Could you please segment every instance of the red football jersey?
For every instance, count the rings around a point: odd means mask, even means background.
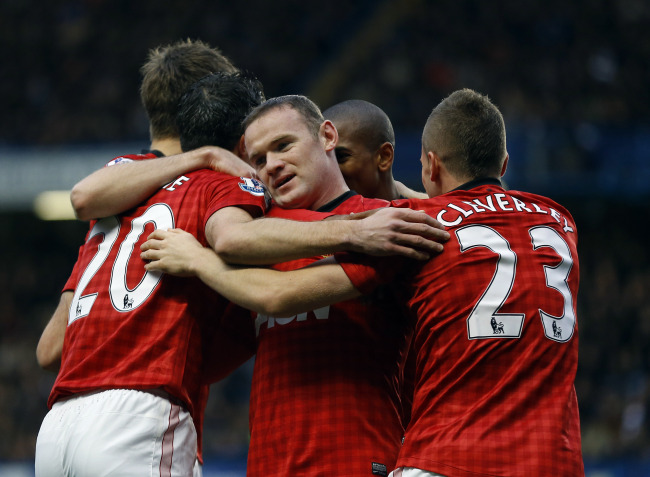
[[[80,246],[78,254],[78,258],[74,265],[70,275],[64,286],[61,291],[63,292],[68,291],[73,291],[76,287],[78,279],[79,267],[79,258],[83,251],[83,246]]]
[[[204,406],[207,398],[207,386],[203,377],[204,351],[213,348],[206,340],[218,335],[222,329],[233,329],[225,315],[229,302],[194,278],[180,278],[158,272],[145,272],[139,254],[140,246],[155,228],[182,228],[194,235],[206,246],[205,225],[210,216],[219,209],[230,206],[246,207],[255,217],[265,211],[264,191],[259,183],[203,169],[184,175],[164,187],[145,202],[121,215],[91,222],[91,229],[79,257],[75,289],[64,342],[61,367],[48,402],[50,406],[57,400],[67,395],[101,389],[121,388],[134,389],[162,388],[186,405],[194,419],[200,444]],[[233,363],[222,363],[226,367]]]
[[[258,345],[253,377],[250,407],[250,426],[251,436],[248,458],[248,475],[279,475],[340,476],[387,475],[394,466],[403,432],[401,425],[398,374],[407,342],[406,323],[397,307],[380,292],[373,301],[362,299],[344,302],[287,318],[276,318],[260,315],[256,317]],[[363,211],[386,206],[386,201],[366,198],[349,193],[319,210],[341,214]],[[322,257],[280,263],[275,269],[286,270],[300,268]],[[293,216],[300,218],[303,212],[297,210]],[[266,217],[274,217],[273,206]],[[285,219],[289,211],[279,211]]]
[[[568,211],[548,198],[504,189],[489,180],[469,190],[457,190],[432,199],[399,201],[394,205],[426,211],[445,225],[452,236],[443,253],[419,267],[406,265],[407,272],[397,279],[412,314],[416,317],[413,345],[416,355],[415,387],[412,413],[397,466],[413,467],[450,476],[583,476],[578,408],[574,385],[578,355],[578,329],[575,306],[579,280],[576,225]],[[369,266],[349,256],[339,256],[340,262],[357,288],[366,292],[389,277],[386,265]]]
[[[143,160],[154,159],[158,157],[165,157],[159,151],[153,152],[154,151],[144,152],[140,154],[133,154],[120,156],[115,158],[104,166],[107,167],[130,162]],[[68,291],[75,291],[79,277],[80,259],[81,255],[84,250],[84,246],[83,245],[79,247],[78,258],[74,265],[70,275],[61,292]]]

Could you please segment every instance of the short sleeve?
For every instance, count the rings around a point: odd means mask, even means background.
[[[344,252],[335,254],[335,258],[351,281],[355,288],[365,295],[372,293],[378,287],[389,283],[394,280],[402,268],[404,259],[397,257],[376,257],[353,253]]]
[[[80,271],[79,258],[82,252],[83,246],[79,248],[78,256],[77,260],[74,265],[71,273],[69,277],[61,291],[62,293],[66,291],[73,291],[76,289],[79,278]]]
[[[265,188],[262,183],[254,179],[230,176],[225,174],[212,171],[205,171],[209,174],[220,175],[220,180],[208,180],[208,186],[207,190],[208,198],[208,205],[204,219],[205,224],[214,213],[223,208],[228,207],[240,207],[246,209],[253,218],[264,215],[268,207],[268,201]]]

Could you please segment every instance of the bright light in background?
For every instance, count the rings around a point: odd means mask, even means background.
[[[73,208],[70,201],[70,191],[46,191],[39,194],[34,201],[34,212],[39,219],[43,220],[76,220]]]

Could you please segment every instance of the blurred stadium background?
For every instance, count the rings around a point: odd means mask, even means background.
[[[494,0],[403,0],[311,3],[288,0],[224,2],[93,0],[3,0],[0,4],[0,254],[0,476],[32,476],[35,441],[54,377],[38,368],[35,358],[36,342],[55,305],[86,231],[86,224],[73,221],[45,221],[37,216],[33,207],[42,191],[66,191],[78,180],[116,155],[137,151],[148,145],[147,122],[138,100],[139,68],[151,47],[189,37],[220,47],[237,65],[256,74],[264,83],[267,97],[290,93],[307,94],[323,108],[344,99],[363,98],[381,106],[391,116],[397,135],[395,177],[419,188],[419,132],[432,107],[451,91],[468,86],[490,96],[506,116],[510,165],[506,178],[509,187],[548,195],[569,207],[579,226],[582,281],[579,299],[580,363],[576,384],[581,410],[584,456],[589,477],[650,476],[650,272],[646,242],[650,205],[650,5],[646,0]],[[247,441],[247,397],[251,363],[214,388],[206,417],[206,476],[243,476]],[[50,205],[55,201],[48,196],[40,201]]]

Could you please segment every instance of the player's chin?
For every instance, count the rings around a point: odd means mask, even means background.
[[[279,207],[286,209],[291,209],[300,207],[299,203],[298,198],[295,193],[291,192],[285,192],[283,193],[277,193],[274,195],[272,195],[275,202]]]

